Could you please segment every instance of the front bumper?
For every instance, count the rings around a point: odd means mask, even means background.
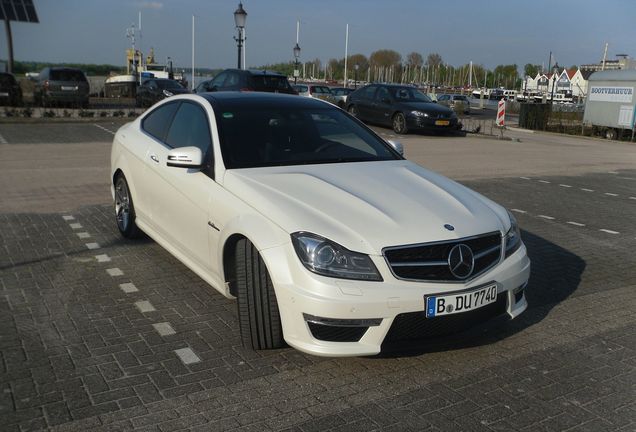
[[[467,283],[412,282],[398,280],[391,274],[382,256],[371,256],[381,274],[383,282],[354,281],[324,277],[311,273],[302,266],[291,245],[262,250],[261,254],[268,267],[275,289],[285,340],[290,346],[307,353],[323,356],[358,356],[379,354],[397,316],[401,320],[408,314],[424,312],[424,296],[436,294],[450,294],[489,284],[497,284],[498,302],[502,307],[501,311],[514,318],[527,309],[527,302],[523,291],[530,275],[530,262],[524,245],[509,257],[479,277]],[[346,325],[352,326],[349,333],[356,342],[338,342],[329,333],[329,328],[321,327],[327,332],[316,333],[316,327],[322,321],[336,326],[345,323],[343,331],[347,332]],[[456,314],[452,317],[468,314]]]
[[[459,130],[462,126],[457,117],[453,118],[437,118],[409,115],[406,119],[408,128],[412,130],[438,131]],[[448,124],[436,124],[437,121],[448,122]]]

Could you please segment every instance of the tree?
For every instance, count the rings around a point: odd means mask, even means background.
[[[541,68],[541,66],[528,63],[524,67],[524,74],[527,76],[533,77],[534,78],[539,72]]]
[[[369,63],[373,66],[381,66],[385,67],[396,66],[401,63],[401,55],[397,51],[385,49],[375,51],[370,55],[369,59]]]
[[[434,67],[440,65],[443,61],[441,55],[437,53],[431,53],[427,56],[426,65],[430,67]]]
[[[423,64],[423,59],[422,55],[416,52],[412,52],[407,55],[406,63],[410,66],[413,67],[421,67]]]

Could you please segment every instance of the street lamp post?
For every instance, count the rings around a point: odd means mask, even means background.
[[[238,47],[238,69],[243,69],[242,64],[242,50],[245,39],[243,36],[243,30],[245,27],[247,13],[244,9],[242,3],[240,3],[237,9],[234,13],[235,26],[238,30],[238,38],[234,37],[235,41],[237,41]]]
[[[294,68],[294,84],[298,83],[297,82],[297,78],[299,74],[299,58],[301,50],[300,46],[299,46],[298,42],[297,42],[293,49],[293,54],[295,59]]]
[[[354,67],[354,89],[357,89],[358,76],[359,64],[355,64]]]

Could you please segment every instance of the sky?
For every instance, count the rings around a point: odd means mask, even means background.
[[[548,64],[550,50],[561,67],[596,62],[602,59],[605,43],[609,44],[608,59],[622,53],[636,58],[636,0],[399,0],[244,0],[243,5],[248,14],[246,28],[246,64],[251,67],[294,60],[292,50],[296,42],[296,22],[300,21],[301,62],[319,58],[325,64],[332,58],[343,58],[345,53],[345,25],[349,24],[349,55],[359,53],[369,56],[376,49],[394,49],[404,56],[413,51],[426,55],[438,52],[446,63],[459,66],[471,61],[492,68],[499,64],[518,64],[521,70],[525,63]],[[195,67],[218,68],[236,67],[237,59],[233,13],[238,5],[238,0],[34,0],[40,23],[12,23],[15,60],[27,61],[125,64],[125,49],[131,46],[125,30],[133,24],[138,25],[138,13],[142,13],[142,51],[153,47],[159,63],[169,55],[177,65],[188,68],[191,64],[192,40],[192,16],[195,16]],[[0,32],[0,58],[6,59],[8,50],[5,32]]]

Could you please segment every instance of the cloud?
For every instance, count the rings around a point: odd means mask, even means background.
[[[134,4],[138,7],[144,9],[150,9],[159,10],[163,8],[163,3],[158,1],[138,1]]]

